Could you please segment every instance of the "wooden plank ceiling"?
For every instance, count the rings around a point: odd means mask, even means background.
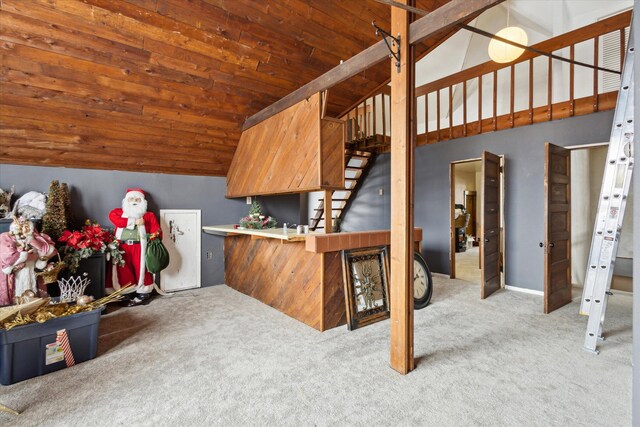
[[[383,28],[390,28],[390,7],[369,0],[4,0],[0,1],[0,163],[205,175],[226,176],[245,119],[376,42],[372,20]],[[330,90],[328,115],[338,115],[389,78],[389,64],[387,60]],[[421,0],[416,6],[431,11],[449,0]],[[436,43],[440,37],[420,45],[418,54]]]

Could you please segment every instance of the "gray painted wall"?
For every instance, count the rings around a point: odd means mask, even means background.
[[[543,291],[543,252],[538,243],[544,240],[543,204],[544,190],[543,176],[544,168],[544,146],[545,140],[560,146],[580,145],[608,141],[613,117],[613,111],[599,113],[490,133],[416,148],[415,165],[415,226],[423,228],[423,252],[432,271],[449,274],[449,249],[450,245],[449,228],[449,201],[450,195],[449,164],[454,161],[481,157],[483,149],[505,157],[505,258],[506,284],[539,291]],[[390,155],[386,154],[378,157],[356,197],[344,218],[342,225],[344,231],[388,229],[390,225]],[[378,195],[381,187],[385,195]]]
[[[0,164],[0,188],[8,189],[15,185],[16,193],[13,200],[29,191],[47,192],[50,182],[55,179],[69,184],[76,226],[80,226],[87,217],[105,226],[112,227],[107,215],[112,208],[119,207],[128,187],[139,187],[146,191],[150,210],[158,214],[160,209],[202,209],[202,225],[216,225],[237,223],[240,218],[248,213],[249,208],[244,199],[226,199],[224,196],[226,188],[226,177],[204,177],[181,175],[159,174],[29,166]],[[202,286],[208,286],[224,283],[223,238],[202,233],[202,270]],[[300,199],[298,195],[258,197],[265,212],[277,218],[279,222],[297,223],[299,219]],[[207,260],[205,256],[207,251],[212,251],[214,255],[212,260]]]

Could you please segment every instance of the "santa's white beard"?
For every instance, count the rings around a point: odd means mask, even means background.
[[[127,218],[132,218],[137,219],[142,217],[147,211],[147,201],[143,200],[139,203],[129,203],[125,198],[122,203],[122,207],[123,211]]]

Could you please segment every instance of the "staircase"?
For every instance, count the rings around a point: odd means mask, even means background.
[[[373,153],[368,151],[345,149],[345,190],[337,190],[332,192],[332,215],[334,218],[341,219],[349,200],[354,196],[361,184],[363,176],[370,165],[373,158]],[[324,213],[324,199],[320,198],[310,222],[310,230],[317,230],[325,228]]]

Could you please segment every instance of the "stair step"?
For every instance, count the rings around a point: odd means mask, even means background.
[[[364,167],[356,166],[347,166],[346,168],[345,166],[345,171],[349,170],[354,171],[360,171],[365,169]]]

